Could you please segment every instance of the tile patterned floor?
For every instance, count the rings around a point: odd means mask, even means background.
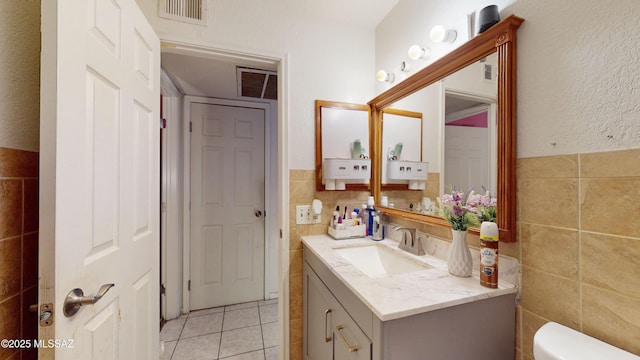
[[[278,299],[263,301],[256,301],[196,311],[173,320],[168,321],[161,330],[160,339],[164,348],[161,352],[161,360],[215,360],[219,359],[232,360],[278,360]]]

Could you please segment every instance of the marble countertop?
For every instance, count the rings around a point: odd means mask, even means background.
[[[446,260],[430,255],[416,256],[400,250],[404,255],[428,265],[427,269],[388,277],[376,278],[369,277],[333,250],[335,248],[356,246],[375,243],[397,249],[398,242],[388,239],[374,242],[364,238],[359,239],[335,240],[327,235],[302,236],[303,245],[314,254],[382,321],[397,319],[430,311],[507,294],[517,293],[517,285],[499,277],[498,289],[490,289],[480,285],[477,267],[471,277],[467,278],[456,277],[448,273]]]

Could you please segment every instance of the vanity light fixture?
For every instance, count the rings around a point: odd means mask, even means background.
[[[410,59],[414,60],[423,59],[427,59],[430,55],[430,50],[431,49],[422,47],[419,45],[412,45],[408,50],[408,55]]]
[[[388,73],[387,71],[383,70],[379,70],[376,74],[376,79],[381,82],[386,82],[393,83],[395,79],[395,75],[392,73]]]
[[[434,43],[438,43],[443,42],[452,43],[456,40],[457,36],[457,32],[454,30],[449,30],[445,29],[443,25],[438,25],[433,27],[430,33],[430,38]]]

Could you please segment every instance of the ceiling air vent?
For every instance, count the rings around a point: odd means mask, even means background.
[[[238,95],[241,97],[256,98],[260,99],[277,100],[277,73],[273,71],[264,70],[241,67],[237,67],[238,86]]]
[[[206,25],[206,13],[205,0],[159,0],[159,17],[189,23],[201,25]]]

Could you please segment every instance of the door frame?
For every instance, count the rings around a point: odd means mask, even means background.
[[[183,312],[190,312],[190,296],[191,248],[191,209],[190,205],[191,197],[191,133],[190,129],[191,109],[191,104],[196,103],[234,107],[239,107],[263,110],[265,123],[264,130],[264,193],[264,211],[270,213],[265,215],[264,228],[264,251],[263,295],[266,299],[268,290],[266,285],[268,273],[267,269],[269,265],[268,258],[272,243],[268,238],[271,230],[270,211],[265,210],[270,208],[273,201],[270,190],[272,189],[271,172],[271,151],[270,130],[272,126],[271,105],[267,103],[196,96],[185,95],[183,99],[183,114],[184,136],[183,140],[184,168],[183,172],[184,196],[183,246]]]
[[[289,107],[288,102],[289,54],[285,53],[281,55],[248,53],[242,51],[199,45],[166,39],[161,37],[161,49],[188,55],[209,57],[231,61],[238,60],[248,60],[273,66],[277,65],[278,81],[278,102],[277,129],[278,147],[277,156],[278,167],[277,171],[278,177],[277,186],[279,195],[277,199],[272,199],[273,203],[277,201],[277,213],[279,231],[278,244],[278,297],[278,311],[280,359],[289,360],[290,329],[289,322],[290,318],[289,309],[289,261],[290,257],[289,246],[289,141],[288,132]],[[189,205],[188,197],[182,196],[183,224],[189,221],[187,209]],[[185,168],[190,160],[185,153],[182,158],[186,159]],[[182,288],[187,289],[188,283],[183,281]],[[186,308],[183,303],[183,312],[189,309],[188,302]],[[186,174],[190,173],[183,167],[182,171]],[[187,239],[182,231],[184,243]],[[180,272],[184,269],[174,269]],[[275,218],[276,214],[269,214]],[[185,255],[183,252],[183,265]],[[187,145],[183,144],[182,149]],[[276,121],[272,118],[272,122]]]
[[[171,80],[164,70],[161,70],[161,87],[163,119],[167,119],[167,124],[163,131],[162,165],[163,171],[161,182],[162,203],[161,208],[161,217],[165,220],[161,229],[161,285],[166,286],[161,298],[161,313],[164,320],[180,317],[182,293],[182,257],[176,256],[168,256],[168,254],[180,254],[182,247],[181,241],[182,229],[182,170],[181,157],[182,127],[173,124],[180,124],[182,119],[182,100],[183,95]]]

